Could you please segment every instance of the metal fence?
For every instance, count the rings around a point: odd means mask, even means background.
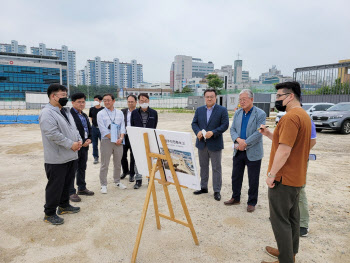
[[[296,68],[294,74],[294,80],[300,83],[302,90],[303,95],[350,95],[350,90],[349,86],[350,82],[350,73],[349,75],[350,60],[348,61],[339,63],[306,67],[300,68]],[[317,102],[321,102],[324,100],[320,97],[314,97],[321,100]]]

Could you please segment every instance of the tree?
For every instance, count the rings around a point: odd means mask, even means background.
[[[101,96],[106,93],[110,93],[114,94],[117,99],[118,95],[119,88],[116,86],[98,85],[100,86],[94,85],[89,86],[87,85],[79,85],[77,86],[70,86],[70,94],[75,94],[73,93],[81,92],[85,94],[87,98],[93,99],[92,98],[96,95],[101,95]]]
[[[208,81],[208,86],[211,88],[215,89],[219,95],[221,93],[221,89],[222,89],[224,81],[220,79],[218,75],[214,74],[210,74],[206,77]]]
[[[189,86],[185,86],[182,90],[182,93],[192,93],[192,91],[190,87]]]

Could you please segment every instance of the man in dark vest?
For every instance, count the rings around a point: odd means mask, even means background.
[[[85,195],[90,196],[95,194],[86,188],[86,183],[85,178],[88,156],[89,145],[91,144],[91,126],[87,115],[83,111],[85,107],[85,103],[86,97],[84,93],[76,93],[71,96],[72,103],[72,107],[70,111],[74,119],[77,128],[82,139],[82,146],[78,153],[78,165],[76,173],[76,183],[78,187],[78,193],[74,187],[74,180],[70,187],[70,200],[74,202],[80,202],[81,198],[77,195]]]
[[[149,105],[149,97],[147,93],[141,93],[138,95],[139,105],[140,103],[140,108],[134,110],[131,115],[131,126],[146,128],[151,128],[156,129],[158,121],[158,116],[157,111],[150,108]],[[142,183],[142,175],[137,173],[137,168],[135,172],[136,173],[136,177],[135,175],[136,182],[134,186],[134,189],[138,189],[141,187]]]

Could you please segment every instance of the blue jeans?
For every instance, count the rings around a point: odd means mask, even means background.
[[[92,126],[92,136],[93,152],[93,157],[95,158],[99,158],[98,144],[98,140],[101,140],[101,136],[99,128],[98,128],[94,126]]]

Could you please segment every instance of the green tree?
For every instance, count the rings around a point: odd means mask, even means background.
[[[190,87],[189,86],[185,86],[182,90],[182,93],[192,93],[192,91]]]
[[[223,86],[224,81],[220,79],[218,75],[214,74],[210,74],[206,77],[208,81],[208,86],[216,90],[218,94],[221,94],[221,90]]]
[[[70,94],[75,94],[73,93],[81,92],[85,94],[88,99],[89,97],[90,101],[96,95],[102,95],[106,93],[112,93],[116,98],[118,97],[118,93],[120,89],[116,86],[98,85],[80,85],[76,86],[70,86]]]

